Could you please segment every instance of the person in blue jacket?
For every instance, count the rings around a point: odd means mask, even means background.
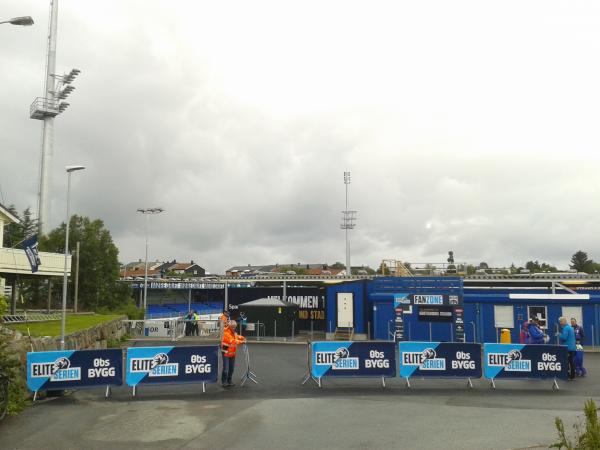
[[[559,323],[561,330],[559,337],[560,344],[567,346],[568,356],[569,376],[569,380],[573,380],[575,377],[575,357],[577,349],[576,346],[575,334],[573,328],[567,323],[567,319],[564,317],[559,317]]]
[[[538,319],[532,318],[529,323],[528,331],[529,333],[529,340],[528,344],[544,344],[544,334],[539,325]]]

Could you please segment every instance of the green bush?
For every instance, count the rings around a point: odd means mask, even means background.
[[[8,413],[12,415],[17,413],[23,409],[27,403],[27,394],[23,376],[20,372],[20,364],[17,355],[9,349],[8,345],[10,336],[0,322],[0,371],[9,377],[9,392]],[[6,312],[8,305],[4,297],[0,296],[0,316]]]
[[[573,442],[567,435],[563,421],[557,417],[555,423],[559,437],[559,441],[552,445],[551,448],[565,449],[570,450],[595,450],[600,449],[600,425],[598,419],[597,409],[594,401],[591,399],[586,402],[584,408],[585,424],[575,423],[573,427],[575,431],[575,438]]]

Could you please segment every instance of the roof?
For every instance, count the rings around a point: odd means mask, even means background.
[[[6,207],[1,204],[0,205],[0,214],[2,214],[5,216],[10,220],[15,223],[20,223],[20,220],[9,211]]]
[[[298,306],[291,302],[285,302],[281,300],[274,298],[261,298],[256,300],[251,301],[238,305],[241,306],[248,306],[252,307],[271,306],[285,307]]]

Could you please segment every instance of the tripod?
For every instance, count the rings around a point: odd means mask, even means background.
[[[246,363],[246,369],[242,377],[241,386],[243,386],[249,380],[258,385],[258,377],[251,371],[250,364],[250,358],[248,348],[246,344],[244,344],[243,347],[244,358]]]

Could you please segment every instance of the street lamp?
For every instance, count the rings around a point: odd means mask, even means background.
[[[158,214],[164,212],[163,208],[156,207],[154,208],[140,208],[136,210],[146,216],[145,248],[145,266],[144,281],[143,304],[143,309],[146,310],[147,302],[147,289],[148,267],[148,246],[149,224],[149,216],[152,214]]]
[[[85,169],[85,166],[73,165],[64,167],[68,175],[67,192],[67,201],[66,226],[64,260],[63,288],[62,299],[61,337],[61,350],[64,350],[65,338],[66,312],[67,290],[67,266],[69,242],[70,216],[70,198],[71,176],[72,172]]]
[[[14,25],[29,26],[34,24],[32,17],[28,16],[24,16],[20,17],[16,17],[5,21],[1,21],[0,24],[3,24],[8,23]]]

